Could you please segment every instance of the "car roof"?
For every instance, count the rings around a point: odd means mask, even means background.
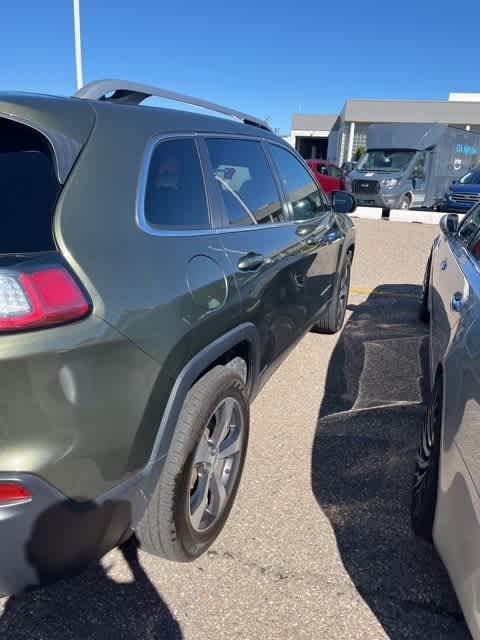
[[[191,111],[148,105],[136,105],[117,103],[106,100],[93,100],[82,98],[20,92],[0,92],[0,117],[9,115],[33,123],[47,121],[51,127],[55,127],[55,123],[60,121],[70,129],[76,130],[75,122],[76,116],[79,112],[96,112],[108,116],[109,110],[121,111],[128,118],[136,119],[144,115],[146,120],[150,120],[154,128],[160,133],[173,125],[176,130],[199,132],[215,132],[233,135],[245,135],[267,139],[289,146],[284,140],[270,131],[251,124],[247,124],[224,116],[214,116],[197,110]]]

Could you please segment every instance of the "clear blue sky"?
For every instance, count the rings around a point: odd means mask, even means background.
[[[447,97],[449,91],[480,91],[479,48],[480,2],[447,3],[405,0],[396,2],[299,0],[293,2],[208,0],[166,2],[162,0],[81,0],[84,77],[86,82],[96,78],[111,77],[134,79],[207,98],[263,117],[269,114],[271,125],[289,132],[291,115],[299,106],[302,112],[338,112],[347,97],[408,98],[440,99]],[[66,94],[75,91],[72,0],[17,0],[2,3],[0,27],[0,88]]]

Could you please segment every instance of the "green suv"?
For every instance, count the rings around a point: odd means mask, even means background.
[[[0,93],[0,171],[2,222],[0,241],[0,507],[2,542],[0,553],[0,593],[11,593],[61,577],[99,559],[105,552],[135,534],[143,549],[172,560],[188,562],[203,553],[218,535],[232,506],[245,459],[249,430],[249,404],[280,361],[309,329],[335,333],[344,321],[355,232],[347,214],[356,207],[352,195],[337,191],[330,203],[299,155],[260,120],[221,106],[155,88],[122,81],[98,81],[84,87],[72,98]],[[152,95],[205,107],[238,120],[139,104]]]

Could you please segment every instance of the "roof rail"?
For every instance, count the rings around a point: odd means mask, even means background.
[[[85,85],[73,95],[77,98],[96,100],[107,100],[114,103],[133,105],[138,105],[147,98],[153,96],[160,97],[170,100],[192,105],[233,117],[247,124],[259,127],[268,131],[272,131],[266,122],[255,117],[218,104],[153,86],[115,79],[107,79],[94,81]],[[106,96],[113,92],[112,96]]]

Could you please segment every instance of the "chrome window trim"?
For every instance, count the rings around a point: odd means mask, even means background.
[[[205,175],[205,169],[197,142],[198,137],[205,139],[210,138],[237,139],[254,141],[273,144],[285,150],[298,159],[308,170],[308,166],[295,149],[289,147],[288,143],[273,139],[269,136],[232,134],[215,132],[191,132],[164,133],[152,136],[146,146],[143,156],[137,186],[135,209],[135,218],[136,226],[143,232],[151,236],[160,237],[184,237],[211,236],[218,233],[232,233],[257,231],[277,228],[297,226],[303,222],[292,220],[279,223],[248,225],[236,227],[217,227],[213,225],[214,218],[211,209],[210,196]],[[157,146],[166,141],[187,138],[192,139],[195,145],[202,174],[209,218],[211,227],[198,229],[192,228],[185,228],[171,229],[153,226],[146,220],[144,206],[148,174],[153,154]],[[314,222],[315,218],[309,221]]]

